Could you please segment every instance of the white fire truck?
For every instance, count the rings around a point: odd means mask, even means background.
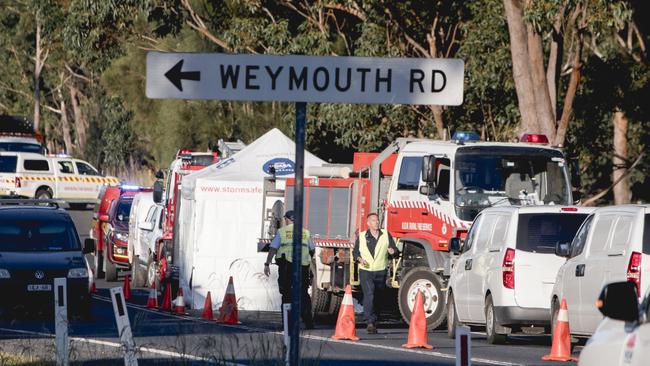
[[[318,177],[305,179],[305,226],[311,231],[317,248],[312,270],[313,277],[311,293],[314,313],[336,313],[345,284],[358,285],[358,267],[351,259],[351,251],[359,231],[366,230],[366,215],[371,212],[379,212],[383,229],[388,230],[397,240],[402,255],[390,264],[387,286],[395,292],[397,306],[403,319],[408,323],[417,291],[423,291],[428,328],[433,329],[441,325],[446,318],[446,287],[451,265],[448,242],[451,237],[463,237],[478,213],[484,208],[502,205],[567,205],[573,203],[571,181],[563,152],[550,146],[545,136],[525,134],[517,143],[480,142],[477,133],[462,132],[455,134],[451,141],[402,138],[396,140],[381,153],[356,153],[352,170],[338,167],[307,169],[307,175]],[[282,211],[292,209],[294,179],[281,182],[269,177],[265,183],[264,222],[259,248],[264,251],[279,225]]]

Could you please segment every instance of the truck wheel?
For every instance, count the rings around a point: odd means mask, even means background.
[[[335,320],[337,317],[342,303],[343,297],[342,295],[338,295],[332,294],[330,298],[330,306],[328,312],[330,316],[334,317]]]
[[[147,273],[146,286],[151,287],[155,282],[156,289],[160,291],[163,291],[160,288],[157,263],[151,258],[150,257],[147,267]]]
[[[501,344],[505,343],[507,336],[506,334],[497,333],[497,328],[498,326],[494,312],[494,307],[492,297],[490,293],[486,299],[485,311],[486,321],[486,330],[487,342],[490,344]]]
[[[146,270],[142,268],[140,261],[139,256],[135,256],[131,265],[132,269],[131,283],[131,287],[134,288],[144,287],[146,280]]]
[[[444,303],[444,296],[442,292],[441,278],[426,267],[418,267],[409,271],[400,285],[398,293],[398,302],[401,315],[405,322],[409,324],[416,296],[418,291],[422,291],[424,303],[424,310],[427,322],[427,330],[433,330],[439,327],[444,321],[446,317],[446,307]]]
[[[455,303],[453,293],[449,293],[447,304],[447,333],[450,339],[454,339],[456,335],[456,329],[460,324],[456,311],[455,307]]]
[[[53,195],[50,189],[48,188],[41,188],[37,190],[35,196],[36,199],[52,199]]]
[[[319,289],[317,285],[316,270],[316,264],[312,261],[310,266],[311,282],[310,291],[312,307],[312,313],[315,319],[325,315],[329,312],[329,305],[331,296],[329,292]]]
[[[100,279],[105,277],[104,266],[103,267],[104,262],[103,255],[103,251],[97,251],[95,255],[95,274],[96,278]]]
[[[109,256],[105,256],[104,259],[104,263],[105,277],[106,281],[117,281],[117,269],[116,265],[109,261],[107,257]]]

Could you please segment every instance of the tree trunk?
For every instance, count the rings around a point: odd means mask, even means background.
[[[520,132],[536,133],[540,133],[540,125],[537,119],[531,72],[526,28],[524,24],[522,4],[520,0],[504,0],[505,11],[507,20],[510,39],[510,46],[512,61],[513,77],[517,94],[519,110],[521,115],[521,121]]]
[[[553,141],[556,133],[556,122],[550,97],[545,70],[541,35],[529,24],[527,30],[528,45],[531,73],[531,77],[533,84],[533,92],[538,121],[541,132],[545,134],[549,139],[549,141]]]
[[[438,138],[443,140],[447,138],[445,138],[445,133],[442,107],[438,105],[431,105],[430,107],[432,111],[434,117],[435,125],[438,137]]]
[[[78,89],[74,86],[70,84],[69,89],[71,102],[73,111],[75,127],[75,131],[76,143],[79,153],[83,155],[85,151],[86,138],[86,131],[88,127],[88,123],[83,114],[81,109],[78,97],[79,97],[79,93]]]
[[[40,128],[40,121],[41,117],[40,108],[40,81],[42,68],[42,64],[44,60],[41,60],[41,55],[42,51],[41,46],[41,27],[39,13],[37,10],[36,17],[36,32],[34,66],[34,101],[33,126],[35,132],[39,132]]]
[[[612,161],[613,165],[612,180],[614,182],[618,181],[625,173],[628,167],[628,152],[627,139],[628,121],[623,111],[614,111],[613,119],[614,133],[613,137],[614,153]],[[614,200],[616,205],[625,204],[630,203],[631,195],[628,178],[624,176],[613,188]]]
[[[64,143],[65,153],[71,153],[73,149],[73,145],[69,121],[66,108],[65,100],[62,96],[60,103],[60,108],[61,114],[60,121],[62,134]]]

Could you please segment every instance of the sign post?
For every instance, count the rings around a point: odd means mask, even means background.
[[[456,350],[456,366],[471,366],[471,332],[469,327],[460,326],[456,328],[455,348]]]
[[[300,346],[301,265],[303,214],[304,156],[306,102],[329,103],[400,104],[433,105],[461,105],[463,98],[464,61],[457,59],[344,57],[293,55],[271,55],[196,53],[173,53],[149,52],[147,56],[146,79],[146,96],[153,99],[181,99],[295,102],[296,114],[295,135],[296,153],[294,199],[293,263],[292,310],[288,328],[290,335],[289,356],[290,366],[299,366]]]
[[[54,278],[54,300],[55,332],[56,354],[56,362],[57,366],[67,366],[69,363],[69,351],[68,328],[67,301],[67,278]]]

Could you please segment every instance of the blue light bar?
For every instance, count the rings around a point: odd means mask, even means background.
[[[480,136],[477,132],[469,131],[457,131],[452,135],[452,140],[459,141],[480,141]]]
[[[138,191],[140,190],[140,186],[134,185],[123,185],[119,188],[124,191]]]

